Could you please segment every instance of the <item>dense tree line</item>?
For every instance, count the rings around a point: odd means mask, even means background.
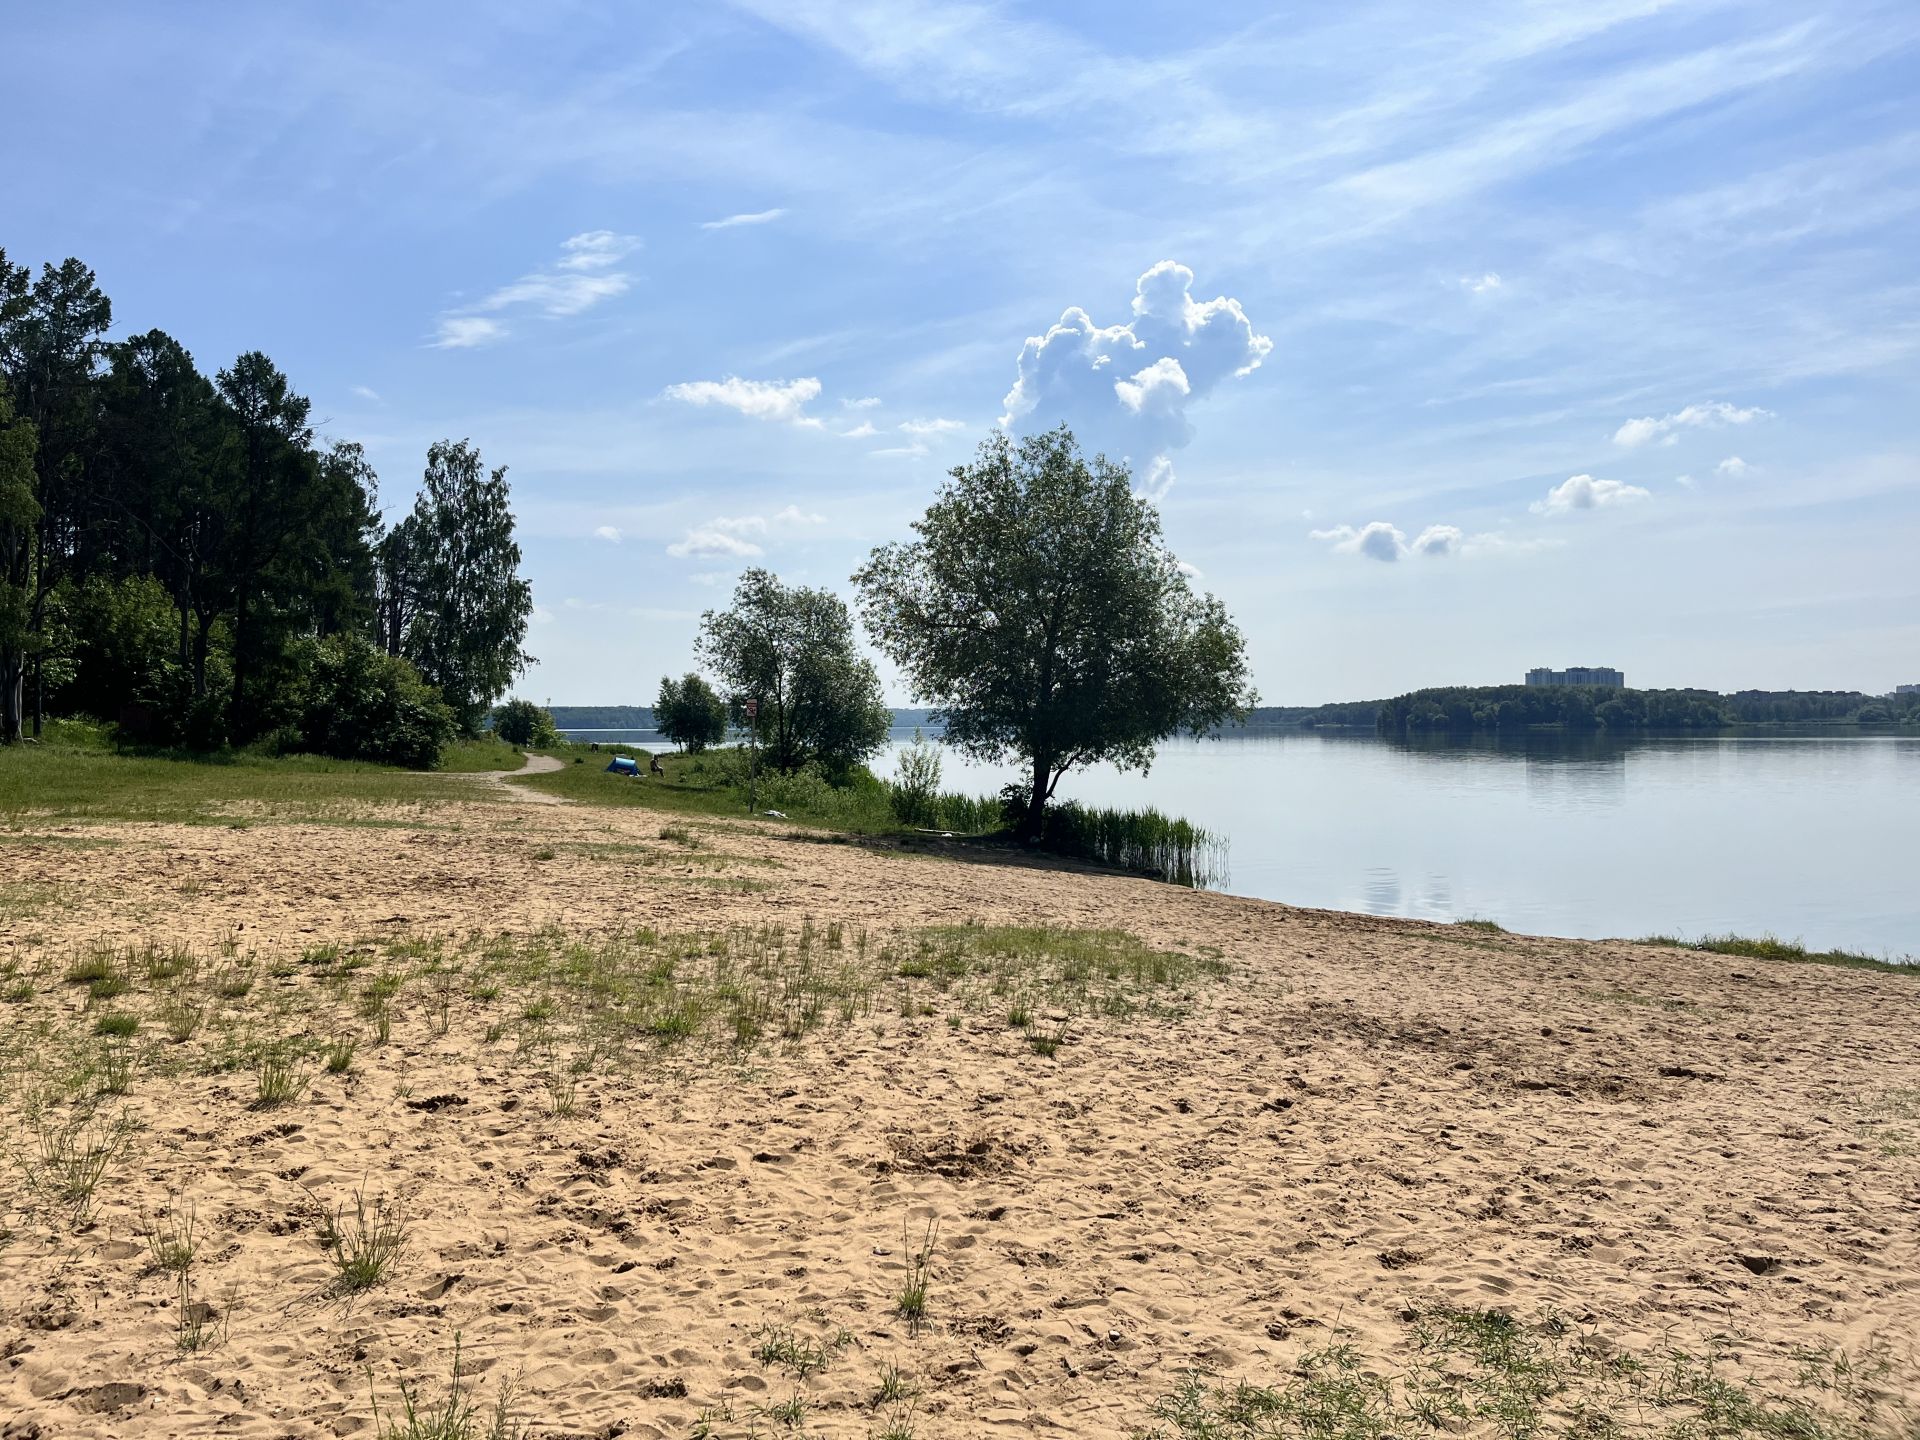
[[[532,599],[520,569],[503,469],[488,470],[464,441],[433,446],[418,502],[397,526],[382,526],[375,475],[359,445],[316,437],[309,403],[265,354],[250,350],[208,378],[181,343],[159,329],[112,340],[113,308],[88,267],[72,258],[34,274],[0,256],[0,744],[40,732],[47,714],[86,713],[117,721],[131,737],[204,749],[270,737],[290,747],[427,764],[454,731],[473,732],[528,659],[521,650]]]
[[[1885,723],[1920,722],[1920,696],[1872,697],[1855,692],[1777,692],[1745,691],[1730,695],[1700,690],[1639,690],[1602,687],[1499,687],[1446,687],[1421,690],[1378,703],[1377,729],[1384,734],[1516,730],[1536,726],[1553,726],[1575,731],[1698,730],[1761,723]]]

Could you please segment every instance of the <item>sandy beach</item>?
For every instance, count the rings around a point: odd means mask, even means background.
[[[1274,1387],[1330,1345],[1350,1346],[1368,1375],[1400,1377],[1417,1365],[1419,1315],[1497,1310],[1594,1355],[1704,1356],[1771,1394],[1820,1355],[1853,1366],[1860,1394],[1824,1393],[1866,1430],[1903,1435],[1920,1359],[1920,1059],[1910,978],[1319,912],[948,847],[903,853],[765,823],[513,802],[478,784],[473,802],[299,823],[45,825],[0,847],[4,1167],[0,1167],[0,1436],[375,1436],[407,1386],[442,1395],[456,1348],[482,1410],[514,1381],[513,1413],[532,1436],[845,1435],[1131,1435],[1193,1370]],[[1015,956],[964,974],[929,926],[1122,931],[1164,962],[1088,981]],[[83,1217],[48,1186],[47,1138],[84,1112],[111,1141]],[[335,1258],[358,1197],[404,1235],[376,1282],[346,1290]],[[187,1301],[153,1240],[194,1222]],[[291,1055],[298,1092],[263,1106],[260,1055]],[[749,1033],[737,997],[749,975],[784,987]],[[924,1253],[925,1315],[901,1314],[900,1293]],[[662,1018],[704,996],[704,1018],[676,1039]],[[131,1037],[100,1032],[106,1014],[137,1017]]]

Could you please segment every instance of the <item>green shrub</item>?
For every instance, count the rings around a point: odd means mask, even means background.
[[[545,709],[528,700],[516,698],[507,701],[495,709],[492,720],[493,729],[498,738],[520,749],[541,749],[553,747],[560,738],[551,714]]]
[[[937,744],[927,741],[917,728],[911,743],[901,749],[897,775],[891,786],[891,802],[894,815],[903,825],[930,826],[934,822],[942,771],[941,755]]]
[[[304,667],[295,729],[301,749],[342,759],[366,760],[418,769],[431,769],[455,734],[456,720],[437,692],[422,681],[410,662],[384,653],[360,636],[344,635],[302,642]]]

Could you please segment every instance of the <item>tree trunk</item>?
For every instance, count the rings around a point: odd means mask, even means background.
[[[21,742],[24,699],[24,685],[25,657],[21,652],[11,651],[0,655],[0,744],[12,745]]]
[[[228,709],[230,733],[238,736],[239,728],[245,722],[244,705],[245,688],[248,675],[248,627],[250,592],[244,586],[240,592],[237,604],[233,637],[232,693]]]
[[[33,696],[33,713],[32,734],[38,740],[43,734],[45,711],[44,667],[40,655],[35,655],[32,666],[34,675]]]
[[[1045,807],[1048,799],[1051,764],[1046,757],[1036,756],[1034,760],[1034,773],[1025,817],[1022,823],[1022,839],[1037,840],[1041,836]]]

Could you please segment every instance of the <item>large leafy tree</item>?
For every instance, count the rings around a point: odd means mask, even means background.
[[[727,707],[717,692],[698,673],[688,673],[679,680],[663,676],[653,708],[654,726],[667,738],[690,753],[699,753],[724,738],[727,726]]]
[[[856,653],[851,616],[844,602],[827,590],[785,585],[769,571],[754,567],[741,575],[730,608],[703,614],[699,646],[702,658],[737,703],[757,701],[756,738],[766,747],[769,764],[789,772],[815,761],[828,770],[841,770],[870,756],[884,744],[891,720],[873,664]]]
[[[1177,733],[1205,734],[1253,704],[1243,638],[1217,598],[1197,594],[1164,542],[1156,508],[1133,490],[1129,471],[1099,455],[1088,462],[1065,427],[1019,442],[997,434],[982,444],[973,464],[957,468],[915,528],[917,540],[880,547],[856,575],[863,618],[877,643],[945,722],[947,743],[978,758],[1020,760],[1028,773],[1022,817],[1023,833],[1036,834],[1061,776],[1076,767],[1102,762],[1145,771],[1159,742]]]
[[[465,440],[436,442],[429,451],[422,492],[416,501],[408,540],[413,606],[402,641],[404,653],[442,693],[467,736],[477,735],[491,707],[533,659],[522,648],[533,605],[530,584],[520,575],[521,551],[516,540],[505,467],[486,471],[479,451]]]

